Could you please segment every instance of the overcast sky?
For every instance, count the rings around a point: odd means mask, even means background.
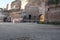
[[[15,0],[0,0],[0,8],[5,8],[7,4],[11,3],[11,2]]]

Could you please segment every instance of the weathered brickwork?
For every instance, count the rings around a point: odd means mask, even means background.
[[[51,9],[49,6],[49,9],[46,13],[45,15],[47,19],[48,22],[60,22],[60,8],[58,7],[56,7],[56,8],[51,5]]]

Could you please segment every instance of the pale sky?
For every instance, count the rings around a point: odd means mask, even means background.
[[[15,0],[0,0],[0,8],[5,8],[7,4],[11,3],[11,2]]]
[[[25,7],[28,2],[27,0],[22,0],[22,2],[21,9],[25,9]]]

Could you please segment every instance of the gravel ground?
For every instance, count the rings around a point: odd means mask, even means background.
[[[51,25],[43,24],[29,23],[14,23],[16,24],[10,23],[0,23],[0,40],[60,40],[60,25]]]

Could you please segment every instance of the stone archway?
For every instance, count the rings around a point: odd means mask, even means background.
[[[44,15],[42,14],[40,14],[39,17],[40,22],[44,22]]]
[[[31,14],[29,14],[29,19],[31,19]]]

